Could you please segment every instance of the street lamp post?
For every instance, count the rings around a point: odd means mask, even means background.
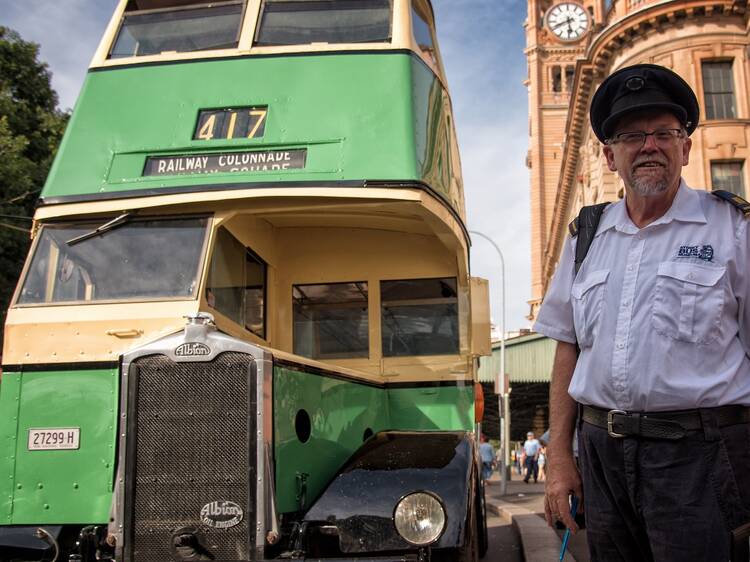
[[[506,335],[505,318],[505,266],[503,253],[497,244],[489,237],[479,231],[469,230],[470,234],[478,236],[488,241],[495,249],[500,259],[501,271],[501,334],[499,386],[498,401],[498,409],[500,432],[501,463],[500,467],[501,485],[501,494],[505,495],[507,491],[507,482],[508,474],[507,465],[509,457],[508,451],[509,439],[509,397],[506,391],[507,386],[505,364],[505,339]]]

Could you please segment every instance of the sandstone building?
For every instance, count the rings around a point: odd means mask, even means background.
[[[701,105],[700,125],[694,134],[690,163],[682,172],[689,186],[710,189],[726,189],[747,197],[750,178],[747,161],[750,157],[750,67],[748,63],[750,27],[746,0],[528,0],[528,16],[525,24],[527,45],[529,110],[529,149],[527,159],[531,179],[532,293],[530,316],[534,317],[557,264],[568,225],[581,206],[621,198],[623,189],[616,174],[608,171],[601,155],[601,146],[589,127],[588,110],[592,95],[605,76],[622,67],[644,62],[667,66],[682,76],[694,89]]]

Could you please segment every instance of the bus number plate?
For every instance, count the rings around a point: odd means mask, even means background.
[[[193,140],[231,139],[246,138],[260,138],[264,137],[266,118],[268,111],[268,106],[258,106],[233,109],[203,110],[199,112],[198,121],[194,133]]]
[[[46,428],[42,429],[29,429],[28,438],[28,450],[74,450],[79,449],[80,435],[80,428]]]

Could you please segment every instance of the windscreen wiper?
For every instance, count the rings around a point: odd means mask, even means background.
[[[132,214],[131,212],[126,212],[121,215],[100,226],[92,231],[71,239],[66,242],[67,246],[72,246],[93,237],[114,229],[128,222]]]

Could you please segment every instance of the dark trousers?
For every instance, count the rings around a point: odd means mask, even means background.
[[[527,470],[524,480],[525,482],[529,482],[529,478],[533,476],[534,482],[537,482],[538,476],[538,463],[537,459],[532,456],[527,456],[525,460],[525,466]]]
[[[730,557],[730,532],[750,520],[750,424],[741,424],[718,428],[709,410],[703,410],[703,429],[690,432],[680,440],[660,440],[637,437],[613,438],[603,429],[583,422],[579,427],[579,450],[583,481],[588,544],[592,561],[609,562],[691,562],[728,561]]]

